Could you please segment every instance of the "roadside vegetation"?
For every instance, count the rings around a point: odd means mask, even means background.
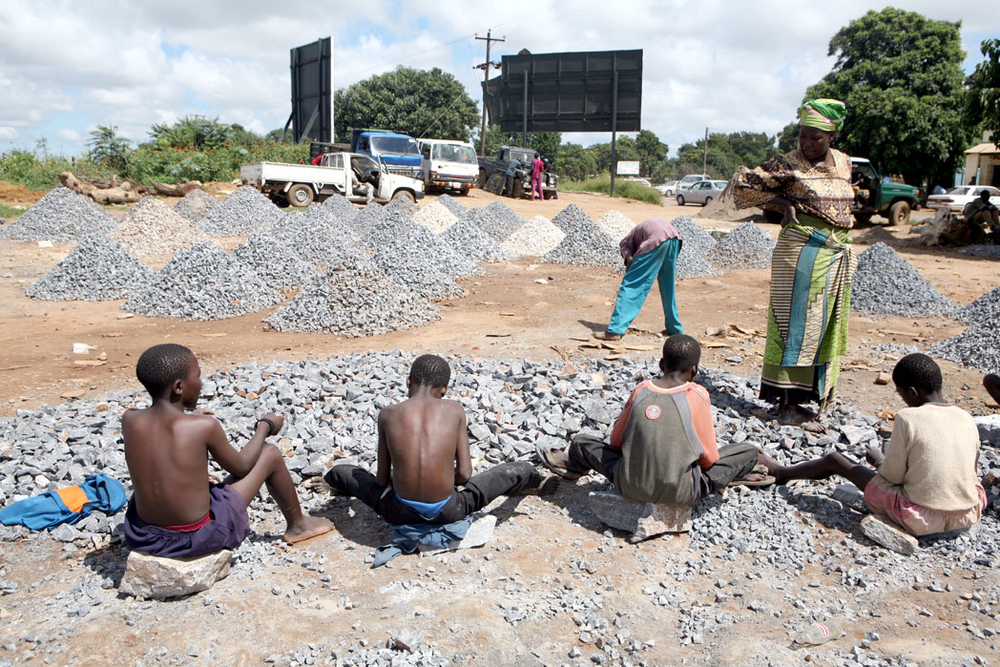
[[[654,189],[633,181],[627,181],[620,177],[616,179],[614,197],[634,199],[656,205],[661,205],[662,195]],[[560,179],[558,186],[560,190],[598,193],[609,195],[611,182],[610,174],[599,176],[578,181],[570,179]]]

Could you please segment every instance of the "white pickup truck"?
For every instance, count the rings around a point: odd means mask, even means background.
[[[315,201],[321,201],[334,194],[340,194],[350,201],[361,203],[366,201],[365,193],[353,187],[351,169],[362,175],[360,179],[374,186],[374,200],[379,203],[385,203],[393,199],[404,198],[414,201],[424,197],[424,184],[421,180],[390,173],[384,165],[363,154],[342,152],[324,154],[319,166],[267,162],[249,163],[241,166],[240,175],[242,184],[254,187],[280,206],[307,207]]]

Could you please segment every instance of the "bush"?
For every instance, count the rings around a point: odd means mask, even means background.
[[[309,144],[288,144],[260,142],[245,146],[239,146],[224,142],[221,146],[213,148],[205,146],[200,149],[169,147],[164,147],[154,144],[144,144],[134,151],[130,158],[131,178],[148,184],[151,179],[161,182],[173,183],[191,180],[207,181],[228,181],[238,178],[240,166],[245,163],[265,161],[307,164],[309,157]]]
[[[615,185],[615,197],[634,199],[656,205],[662,205],[662,195],[654,189],[633,181],[628,181],[617,177]],[[561,190],[574,191],[595,192],[610,195],[611,175],[604,175],[580,181],[568,179],[559,179],[558,186]]]
[[[16,149],[0,155],[0,179],[14,184],[18,184],[35,191],[47,191],[60,185],[58,174],[64,171],[70,171],[83,180],[111,181],[114,171],[85,160],[72,161],[62,157],[50,156],[40,160],[34,152]]]

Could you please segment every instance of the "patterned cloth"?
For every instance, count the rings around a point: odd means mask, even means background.
[[[854,220],[851,208],[855,195],[851,183],[851,167],[850,158],[842,152],[834,149],[829,150],[835,164],[831,168],[824,165],[813,166],[798,148],[797,149],[782,156],[777,156],[766,161],[755,169],[740,168],[734,176],[734,199],[738,208],[760,207],[779,195],[792,202],[797,212],[813,216],[839,227],[853,228]]]
[[[834,397],[839,370],[839,359],[847,347],[851,281],[857,264],[847,231],[806,215],[801,215],[800,220],[805,226],[790,224],[783,229],[773,254],[768,328],[760,397],[770,402],[798,404],[813,400],[823,405]]]

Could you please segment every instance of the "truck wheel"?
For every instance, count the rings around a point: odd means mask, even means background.
[[[415,203],[416,200],[414,196],[410,191],[406,190],[399,190],[393,194],[391,200],[407,200],[408,202]]]
[[[513,182],[512,189],[510,196],[516,199],[521,199],[523,194],[523,184],[520,179],[515,178]]]
[[[910,219],[911,208],[909,202],[904,200],[894,202],[890,207],[887,216],[892,225],[907,225]]]
[[[480,189],[484,189],[486,185],[487,181],[487,175],[485,169],[480,169],[477,181],[477,187]]]
[[[314,201],[315,193],[309,185],[303,184],[295,184],[287,191],[287,199],[293,206],[302,208],[307,207]]]
[[[684,195],[677,195],[676,200],[677,205],[680,206],[684,206],[685,204],[685,200],[683,196]]]
[[[467,185],[464,186],[462,186],[459,190],[459,195],[462,196],[467,196],[471,188]]]

